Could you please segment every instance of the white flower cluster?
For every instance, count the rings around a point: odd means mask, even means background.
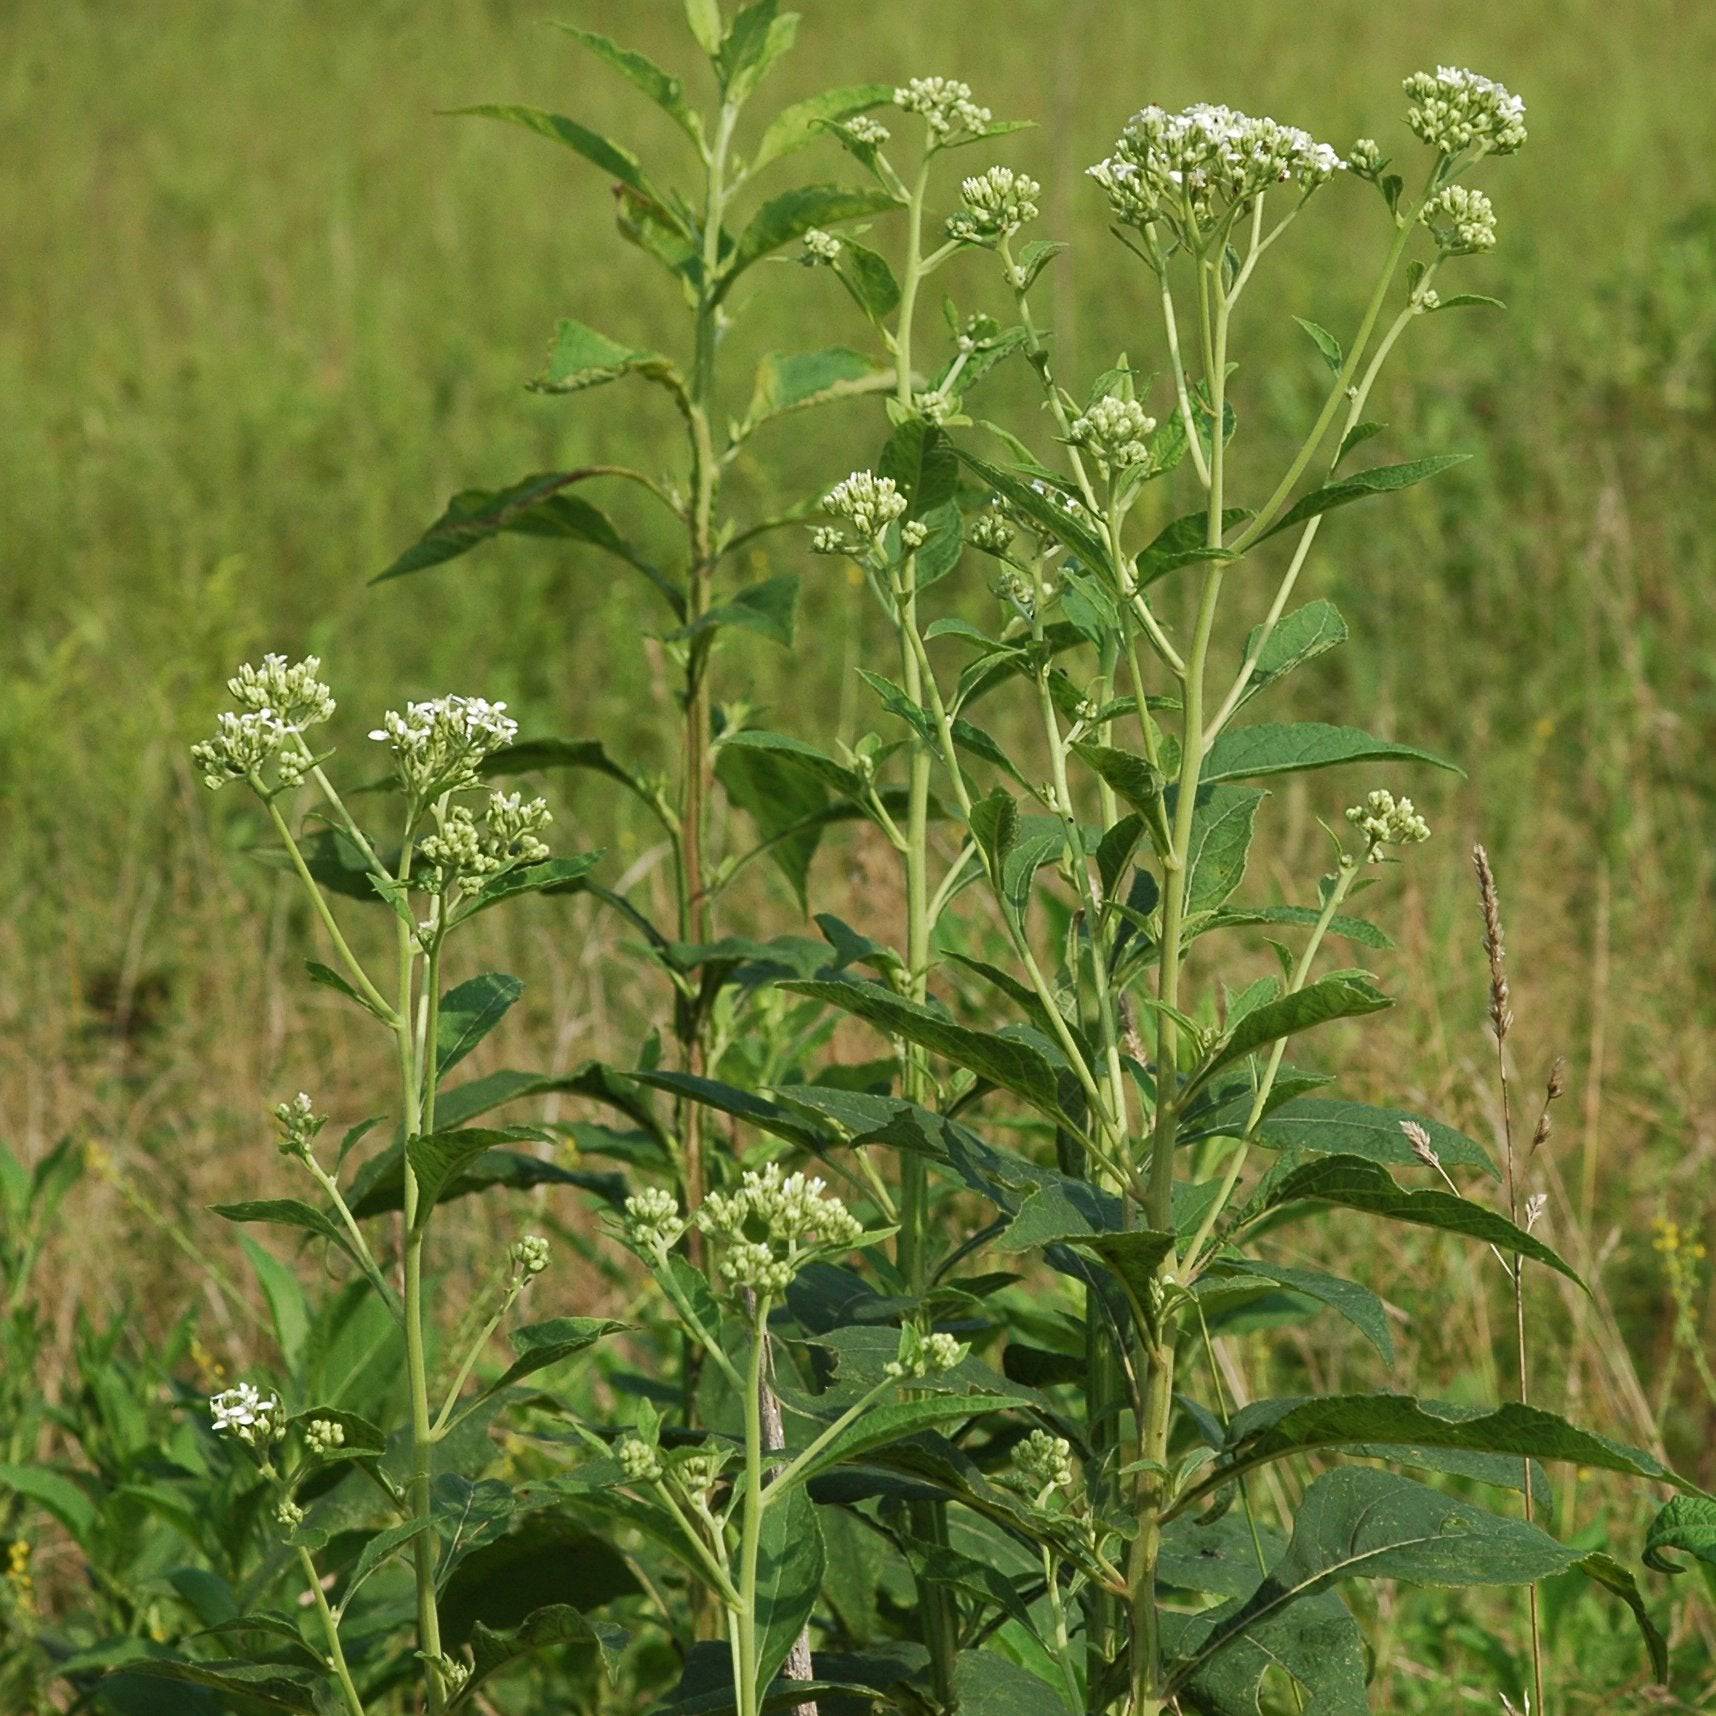
[[[192,746],[191,757],[211,791],[237,779],[261,783],[263,769],[273,761],[281,787],[298,786],[310,762],[299,736],[305,728],[327,721],[336,709],[330,690],[319,678],[320,659],[312,655],[292,664],[281,654],[266,655],[261,665],[243,664],[227,684],[240,709],[219,715],[215,737]]]
[[[310,1421],[304,1430],[304,1440],[311,1454],[322,1457],[329,1456],[344,1446],[346,1438],[345,1427],[336,1420],[318,1418]]]
[[[533,1235],[526,1235],[514,1242],[509,1249],[509,1259],[513,1272],[514,1286],[522,1288],[547,1269],[550,1259],[550,1248],[546,1239]]]
[[[860,115],[847,120],[844,125],[845,132],[858,143],[875,148],[882,146],[890,140],[891,133],[885,125],[868,115]]]
[[[1430,828],[1408,797],[1396,800],[1390,792],[1379,789],[1370,793],[1364,803],[1347,809],[1346,817],[1366,838],[1368,843],[1367,860],[1374,863],[1384,861],[1383,848],[1388,845],[1418,844],[1430,839]]]
[[[1089,449],[1111,472],[1146,462],[1149,456],[1148,438],[1157,425],[1138,402],[1113,395],[1106,395],[1096,401],[1070,425],[1068,439],[1075,446]]]
[[[868,470],[853,472],[824,497],[823,506],[826,511],[846,519],[858,537],[855,543],[836,529],[824,526],[813,534],[812,545],[815,552],[828,554],[859,551],[874,547],[890,525],[905,513],[908,503],[893,478],[877,477]]]
[[[647,1188],[626,1198],[624,1206],[624,1226],[627,1238],[638,1251],[660,1258],[672,1250],[686,1230],[687,1224],[673,1195],[662,1188]]]
[[[664,1475],[658,1449],[637,1437],[627,1436],[618,1443],[615,1450],[616,1458],[627,1481],[635,1484],[658,1483]]]
[[[917,1380],[944,1374],[954,1369],[963,1362],[970,1352],[969,1344],[961,1343],[945,1333],[925,1333],[908,1323],[902,1329],[897,1357],[884,1367],[885,1374],[901,1381]]]
[[[836,262],[841,254],[842,244],[838,237],[820,228],[811,228],[803,235],[804,261],[810,265],[830,265]]]
[[[370,731],[369,738],[389,746],[401,784],[417,803],[476,784],[481,762],[517,737],[517,722],[505,714],[506,703],[451,695],[409,704],[404,712],[388,711],[381,727]]]
[[[1111,155],[1087,171],[1106,193],[1117,220],[1138,226],[1162,217],[1191,241],[1219,215],[1248,203],[1273,186],[1291,181],[1307,193],[1348,165],[1330,145],[1318,142],[1302,129],[1219,106],[1200,102],[1175,114],[1152,104],[1129,119]]]
[[[548,857],[549,848],[538,836],[553,820],[545,799],[523,800],[522,794],[507,794],[493,793],[480,824],[468,806],[452,806],[442,818],[437,831],[423,839],[418,850],[432,886],[439,892],[457,886],[471,891],[490,878],[518,865],[536,863]]]
[[[211,1397],[210,1406],[215,1432],[232,1436],[251,1447],[263,1447],[275,1440],[284,1430],[282,1406],[278,1396],[272,1393],[264,1395],[252,1384],[242,1382]]]
[[[1495,215],[1490,199],[1480,190],[1453,184],[1444,189],[1427,203],[1421,215],[1422,222],[1431,230],[1442,253],[1450,256],[1480,253],[1494,248],[1497,241]]]
[[[1467,148],[1498,155],[1516,152],[1526,139],[1524,101],[1497,82],[1461,67],[1439,66],[1434,74],[1420,71],[1404,80],[1403,88],[1409,100],[1408,124],[1416,135],[1445,155],[1453,155]]]
[[[893,92],[893,101],[898,108],[924,116],[934,142],[945,145],[961,134],[981,132],[991,123],[992,111],[975,103],[969,86],[963,82],[939,77],[913,79]]]
[[[956,240],[990,246],[1010,237],[1039,214],[1037,200],[1042,186],[1035,180],[1004,166],[993,166],[981,174],[964,179],[961,188],[963,208],[947,219],[948,234]]]
[[[315,1138],[326,1124],[326,1116],[317,1114],[308,1093],[300,1092],[291,1102],[278,1104],[272,1113],[281,1129],[278,1147],[282,1154],[289,1157],[306,1159],[310,1156]]]
[[[734,1284],[772,1295],[782,1293],[805,1265],[818,1257],[849,1250],[864,1233],[861,1224],[839,1200],[827,1194],[824,1180],[798,1172],[786,1176],[773,1162],[760,1171],[745,1171],[738,1190],[730,1194],[710,1193],[704,1199],[698,1218],[701,1229],[723,1247],[722,1269]]]
[[[1071,1444],[1065,1439],[1038,1429],[1033,1431],[1011,1451],[1010,1459],[1014,1475],[1026,1489],[1044,1496],[1055,1489],[1070,1489],[1074,1481]]]

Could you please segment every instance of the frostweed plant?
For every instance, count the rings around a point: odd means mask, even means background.
[[[650,59],[579,28],[567,33],[654,104],[677,133],[680,163],[645,164],[628,149],[554,113],[501,105],[471,111],[525,127],[597,165],[624,237],[675,281],[688,311],[659,351],[620,342],[575,320],[534,385],[551,396],[628,383],[663,389],[685,439],[662,470],[604,463],[460,494],[382,576],[424,571],[506,531],[570,543],[635,570],[656,604],[662,659],[674,668],[660,753],[632,760],[593,740],[520,739],[500,703],[448,695],[390,711],[370,733],[392,764],[386,837],[359,824],[306,735],[335,714],[316,660],[274,656],[231,682],[235,706],[193,755],[210,787],[248,786],[315,916],[333,962],[309,973],[363,1014],[394,1070],[385,1117],[323,1142],[329,1124],[307,1094],[280,1104],[278,1167],[306,1197],[223,1208],[309,1235],[367,1310],[366,1354],[397,1354],[397,1388],[288,1359],[274,1383],[209,1390],[238,1520],[226,1553],[269,1643],[253,1656],[181,1639],[129,1667],[281,1707],[363,1711],[558,1708],[658,1712],[1041,1710],[1047,1716],[1382,1709],[1362,1607],[1342,1589],[1359,1579],[1527,1585],[1563,1573],[1622,1598],[1661,1651],[1634,1573],[1584,1539],[1551,1536],[1533,1512],[1534,1461],[1564,1461],[1690,1490],[1650,1456],[1515,1399],[1491,1409],[1395,1393],[1263,1393],[1235,1410],[1230,1336],[1324,1314],[1393,1359],[1389,1308],[1286,1247],[1301,1224],[1399,1221],[1488,1245],[1506,1263],[1520,1319],[1529,1264],[1576,1279],[1534,1194],[1481,1195],[1497,1168],[1483,1145],[1399,1104],[1329,1094],[1314,1032],[1389,1006],[1375,976],[1338,964],[1334,942],[1385,952],[1383,929],[1351,907],[1418,854],[1430,830],[1401,787],[1408,772],[1453,765],[1361,726],[1256,719],[1254,701],[1349,637],[1326,598],[1294,600],[1343,509],[1437,477],[1456,457],[1360,458],[1386,432],[1368,414],[1378,375],[1423,316],[1482,301],[1445,283],[1496,244],[1489,197],[1469,180],[1525,142],[1524,108],[1502,85],[1445,67],[1406,80],[1409,161],[1365,137],[1343,152],[1295,126],[1205,103],[1140,107],[1091,169],[1088,208],[1137,262],[1149,351],[1090,361],[1051,342],[1034,290],[1066,245],[1036,236],[1042,185],[989,155],[1022,130],[949,75],[806,96],[754,125],[750,104],[797,28],[774,4],[685,0],[713,97]],[[518,996],[498,972],[445,984],[464,924],[499,903],[582,890],[622,923],[653,975],[647,1035],[631,1057],[542,1072],[448,1078]],[[793,642],[797,566],[845,559],[886,647],[860,670],[873,709],[840,732],[762,726],[754,704],[717,699],[723,651]],[[1287,228],[1349,208],[1377,230],[1376,276],[1351,330],[1304,322],[1314,378],[1295,450],[1275,469],[1247,452],[1251,400],[1308,395],[1305,373],[1264,382],[1243,361],[1253,325],[1277,314],[1265,265]],[[673,877],[671,922],[626,881],[549,853],[549,807],[495,783],[540,769],[597,771],[657,829]],[[756,513],[734,510],[727,474],[765,465],[785,417],[843,412],[851,449],[807,495]],[[1273,778],[1309,773],[1329,862],[1284,897],[1245,882]],[[862,332],[735,377],[736,331],[775,291],[818,295]],[[455,1197],[537,1189],[530,1233],[494,1244],[485,1281],[444,1269],[436,1217]],[[572,1292],[623,1283],[630,1325],[561,1315],[508,1330],[513,1358],[488,1358],[551,1247],[581,1260]],[[898,869],[851,925],[824,909],[803,934],[825,840],[866,840]],[[475,1124],[550,1091],[581,1117],[553,1128]],[[980,394],[1013,364],[1038,397],[1015,423]],[[788,919],[768,930],[738,879],[779,873]],[[820,150],[849,180],[769,185],[792,158]],[[626,502],[670,520],[676,556],[645,544]],[[1352,794],[1321,799],[1318,770],[1363,770]]]

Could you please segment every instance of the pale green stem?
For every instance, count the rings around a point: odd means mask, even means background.
[[[738,1688],[739,1716],[759,1716],[763,1688],[758,1685],[759,1657],[756,1605],[764,1490],[764,1455],[760,1392],[764,1383],[763,1361],[767,1331],[768,1298],[758,1295],[753,1323],[745,1400],[745,1434],[743,1494],[740,1530],[740,1564],[738,1621],[740,1676]]]
[[[486,1322],[471,1344],[452,1381],[433,1427],[432,1434],[437,1440],[443,1435],[465,1384],[479,1358],[503,1320],[516,1302],[522,1290],[522,1282],[515,1281],[509,1288],[500,1306]]]
[[[880,1399],[899,1385],[890,1379],[874,1387],[829,1425],[804,1449],[780,1470],[764,1495],[764,1507],[778,1497],[786,1495],[797,1481],[800,1473],[839,1435]]]
[[[325,1593],[308,1550],[299,1548],[297,1553],[320,1621],[328,1648],[330,1664],[334,1671],[349,1716],[364,1716],[364,1707],[347,1663],[337,1622],[328,1604]]]

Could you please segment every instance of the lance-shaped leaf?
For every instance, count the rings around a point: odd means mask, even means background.
[[[1142,589],[1186,565],[1203,562],[1232,561],[1238,557],[1231,548],[1208,545],[1208,515],[1201,511],[1182,516],[1171,523],[1135,558],[1137,582]],[[1225,509],[1222,516],[1222,534],[1253,516],[1248,509]]]
[[[839,980],[787,981],[782,988],[826,1002],[862,1019],[889,1035],[901,1037],[968,1069],[990,1083],[1011,1091],[1048,1116],[1059,1116],[1056,1069],[1044,1054],[1027,1041],[961,1026],[929,1006],[908,1000],[876,984]]]
[[[1198,914],[1215,910],[1236,890],[1244,875],[1257,810],[1267,794],[1259,789],[1228,787],[1200,789],[1193,819],[1191,846],[1188,857],[1187,914]]]
[[[1344,619],[1331,601],[1318,599],[1285,615],[1266,635],[1263,625],[1254,628],[1247,640],[1246,659],[1255,658],[1256,664],[1240,700],[1241,706],[1300,665],[1344,643],[1349,635]]]
[[[1634,1574],[1610,1556],[1600,1551],[1585,1555],[1576,1565],[1595,1584],[1621,1600],[1632,1613],[1650,1657],[1653,1671],[1659,1683],[1666,1686],[1669,1679],[1668,1643],[1650,1614]]]
[[[794,620],[799,581],[797,574],[780,574],[735,592],[724,601],[708,609],[691,624],[672,634],[673,642],[735,626],[761,634],[786,647],[791,647],[794,633]]]
[[[810,744],[793,736],[760,729],[745,729],[723,738],[721,748],[762,751],[788,760],[826,787],[856,801],[862,801],[866,790],[865,783],[856,771],[842,764]]]
[[[436,1058],[438,1076],[442,1076],[473,1050],[496,1026],[522,993],[523,982],[507,974],[487,973],[461,983],[441,997],[438,1015]]]
[[[748,434],[768,419],[831,402],[883,390],[892,384],[894,372],[876,368],[865,356],[849,348],[838,347],[800,354],[769,353],[758,367],[752,398],[740,434]]]
[[[893,86],[876,82],[832,88],[781,109],[765,128],[746,171],[753,174],[777,159],[803,147],[821,135],[828,122],[850,118],[892,100]]]
[[[1361,973],[1333,974],[1251,1009],[1234,1025],[1199,1078],[1206,1079],[1215,1071],[1275,1042],[1333,1020],[1372,1013],[1392,1006],[1392,1001]]]
[[[309,1458],[325,1463],[381,1457],[386,1452],[387,1440],[383,1432],[367,1419],[353,1412],[326,1406],[319,1406],[294,1414],[288,1421],[288,1427],[304,1434],[311,1424],[318,1421],[337,1425],[344,1437],[336,1447],[310,1449]]]
[[[681,80],[670,74],[644,54],[621,46],[605,36],[573,25],[555,21],[555,27],[561,29],[622,75],[671,118],[694,143],[702,143],[702,130],[697,116],[685,99]]]
[[[515,1329],[508,1338],[518,1357],[484,1394],[491,1394],[583,1351],[610,1335],[624,1331],[629,1325],[611,1320],[579,1317],[559,1317]]]
[[[1389,1364],[1393,1362],[1394,1346],[1385,1306],[1375,1292],[1355,1282],[1320,1271],[1247,1258],[1220,1258],[1210,1265],[1204,1277],[1237,1277],[1270,1282],[1329,1306],[1359,1330]]]
[[[1533,1583],[1574,1566],[1582,1556],[1521,1519],[1503,1518],[1453,1496],[1391,1473],[1352,1467],[1325,1475],[1310,1486],[1298,1511],[1288,1548],[1251,1595],[1223,1609],[1206,1637],[1172,1668],[1168,1684],[1176,1689],[1225,1650],[1296,1603],[1353,1578],[1387,1578],[1428,1585],[1460,1586]]]
[[[514,1629],[492,1629],[480,1621],[473,1625],[470,1642],[473,1658],[470,1677],[451,1709],[463,1709],[475,1704],[474,1692],[487,1679],[512,1662],[541,1650],[569,1646],[585,1646],[597,1652],[610,1678],[630,1635],[622,1628],[603,1619],[589,1620],[567,1604],[548,1604],[536,1610]]]
[[[1642,1557],[1646,1565],[1657,1571],[1673,1575],[1686,1571],[1684,1564],[1675,1560],[1666,1552],[1675,1551],[1689,1555],[1716,1569],[1716,1501],[1704,1496],[1682,1496],[1672,1500],[1657,1514],[1648,1531]]]
[[[820,1591],[825,1565],[825,1552],[816,1507],[801,1484],[765,1512],[760,1530],[756,1591],[756,1619],[758,1631],[758,1686],[767,1687],[781,1669],[810,1616]]]
[[[534,1127],[512,1127],[501,1129],[457,1129],[410,1138],[405,1152],[418,1183],[417,1226],[424,1225],[441,1193],[487,1152],[500,1146],[525,1142],[549,1142],[549,1135]]]
[[[532,893],[568,893],[578,891],[578,885],[595,867],[603,856],[602,852],[591,852],[571,857],[550,859],[510,870],[490,880],[458,912],[454,921],[461,922],[506,900]]]
[[[564,318],[558,323],[545,370],[529,384],[532,390],[545,393],[567,393],[581,391],[634,374],[667,385],[672,391],[683,392],[684,385],[672,363],[660,354],[626,346],[574,319]]]
[[[1074,744],[1073,750],[1098,776],[1131,805],[1141,810],[1146,809],[1160,798],[1164,785],[1161,774],[1142,757],[1111,746],[1086,741]]]
[[[761,1094],[705,1077],[665,1069],[635,1074],[639,1082],[717,1110],[817,1154],[826,1152],[832,1141],[822,1129],[805,1121],[802,1116]]]
[[[345,1250],[350,1250],[347,1234],[333,1218],[298,1199],[245,1200],[244,1201],[210,1206],[211,1212],[236,1223],[257,1223],[294,1227],[331,1241]]]
[[[959,459],[1009,505],[1027,517],[1048,536],[1074,554],[1083,566],[1095,570],[1108,564],[1108,552],[1083,505],[1053,488],[1037,486],[1031,477],[1003,469],[962,450],[957,450]]]
[[[724,265],[715,296],[724,296],[740,275],[765,256],[798,239],[813,228],[824,228],[895,207],[895,199],[886,191],[815,185],[789,190],[763,204],[740,234],[734,249]]]
[[[1244,1636],[1228,1644],[1193,1672],[1180,1695],[1179,1705],[1202,1716],[1258,1716],[1265,1708],[1266,1679],[1272,1670],[1292,1677],[1300,1689],[1299,1706],[1317,1716],[1370,1716],[1365,1639],[1337,1592],[1327,1591],[1300,1599],[1279,1613],[1251,1624]],[[1164,1614],[1164,1647],[1170,1661],[1192,1657],[1234,1608],[1232,1603],[1194,1615]],[[1256,1584],[1255,1550],[1251,1556],[1252,1579],[1247,1592]]]
[[[1386,1219],[1430,1227],[1476,1239],[1549,1266],[1583,1288],[1583,1280],[1557,1253],[1493,1210],[1448,1192],[1432,1189],[1404,1190],[1377,1163],[1353,1156],[1333,1155],[1295,1167],[1267,1186],[1267,1203],[1274,1208],[1299,1200],[1322,1202],[1363,1211]]]
[[[95,1501],[80,1482],[65,1474],[43,1467],[19,1463],[0,1463],[0,1487],[26,1497],[51,1514],[81,1543],[87,1543],[100,1518]]]
[[[1488,1409],[1420,1399],[1403,1394],[1374,1394],[1270,1399],[1245,1406],[1230,1420],[1222,1465],[1199,1482],[1199,1490],[1224,1482],[1236,1472],[1295,1453],[1362,1444],[1373,1456],[1386,1458],[1388,1448],[1453,1450],[1574,1464],[1669,1484],[1692,1494],[1698,1489],[1645,1451],[1574,1426],[1554,1413],[1513,1402]]]
[[[990,1716],[1073,1716],[1062,1689],[991,1648],[961,1650],[955,1658],[954,1691],[959,1710]]]
[[[878,475],[893,480],[908,500],[907,520],[921,518],[954,499],[958,484],[958,457],[945,430],[914,417],[894,430],[884,447],[877,466]]]
[[[806,1484],[821,1473],[927,1430],[966,1418],[979,1418],[1016,1407],[1019,1403],[1007,1394],[981,1392],[963,1396],[937,1395],[880,1405],[863,1413],[793,1474],[794,1486]]]
[[[1415,747],[1380,740],[1357,729],[1317,723],[1267,724],[1228,730],[1215,740],[1205,760],[1201,780],[1207,784],[1322,768],[1344,764],[1385,760],[1403,760],[1427,764],[1456,774],[1463,773],[1454,764]]]
[[[791,885],[802,909],[808,910],[807,872],[821,839],[822,828],[830,807],[828,791],[819,771],[808,766],[804,758],[783,747],[723,744],[716,753],[715,773],[731,800],[753,818],[769,856]]]
[[[452,117],[482,117],[523,127],[567,147],[597,166],[603,173],[649,201],[666,216],[668,207],[647,181],[637,157],[631,151],[568,117],[517,104],[483,104],[450,111]]]
[[[1189,934],[1201,934],[1225,928],[1251,926],[1282,926],[1311,927],[1321,920],[1321,909],[1308,907],[1274,906],[1227,908],[1199,921]],[[1328,922],[1328,933],[1346,938],[1372,948],[1385,951],[1393,948],[1394,942],[1382,929],[1364,919],[1338,913]]]
[[[1364,1157],[1371,1161],[1406,1166],[1419,1160],[1401,1126],[1407,1120],[1424,1127],[1443,1166],[1478,1168],[1494,1177],[1498,1171],[1484,1147],[1449,1126],[1407,1110],[1383,1108],[1346,1100],[1297,1097],[1270,1112],[1251,1133],[1254,1141],[1273,1149]],[[1182,1142],[1213,1136],[1241,1137],[1254,1099],[1248,1087],[1235,1095],[1224,1095],[1208,1109],[1190,1113]]]
[[[1301,524],[1326,512],[1372,495],[1393,492],[1404,489],[1465,461],[1470,454],[1434,456],[1393,466],[1377,467],[1328,484],[1301,497],[1258,541]]]
[[[340,1707],[339,1694],[330,1677],[287,1665],[226,1660],[206,1663],[177,1658],[145,1657],[122,1662],[123,1674],[207,1688],[240,1702],[243,1707],[297,1712],[309,1716]]]

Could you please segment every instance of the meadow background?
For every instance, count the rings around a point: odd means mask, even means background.
[[[58,1331],[135,1306],[143,1339],[195,1308],[207,1347],[236,1365],[250,1336],[230,1238],[198,1205],[281,1190],[265,1110],[303,1085],[338,1116],[371,1113],[378,1066],[297,972],[311,929],[288,881],[246,855],[262,836],[252,806],[204,792],[187,763],[235,661],[271,649],[320,652],[343,703],[335,734],[354,750],[383,707],[448,689],[507,698],[529,735],[592,736],[649,758],[664,680],[644,601],[592,554],[526,539],[419,579],[367,585],[458,489],[618,453],[644,464],[674,426],[631,390],[553,401],[523,391],[563,313],[637,344],[659,344],[678,307],[613,232],[601,178],[549,144],[436,109],[514,99],[573,114],[645,151],[671,145],[654,113],[544,22],[563,15],[684,66],[679,0],[365,0],[10,0],[0,11],[0,1023],[0,1135],[28,1162],[68,1135],[99,1147],[53,1277]],[[1296,678],[1286,697],[1301,718],[1346,714],[1459,759],[1469,778],[1412,783],[1436,830],[1384,913],[1401,944],[1379,967],[1401,1004],[1362,1038],[1346,1088],[1492,1134],[1495,1114],[1469,842],[1489,844],[1507,912],[1522,1087],[1565,1054],[1570,1078],[1550,1162],[1552,1239],[1601,1279],[1597,1305],[1582,1310],[1539,1281],[1540,1396],[1716,1482],[1716,1405],[1695,1376],[1687,1337],[1710,1339],[1702,1269],[1679,1344],[1657,1217],[1696,1242],[1716,1205],[1716,939],[1711,913],[1716,664],[1716,107],[1716,10],[1692,0],[1448,0],[1433,7],[1059,0],[804,0],[801,45],[770,93],[936,72],[964,77],[998,116],[1037,120],[1005,153],[1044,183],[1042,231],[1075,244],[1039,290],[1065,368],[1090,376],[1123,350],[1154,366],[1154,318],[1082,172],[1144,101],[1226,100],[1340,141],[1364,132],[1405,148],[1400,77],[1439,60],[1472,65],[1525,94],[1532,136],[1522,156],[1485,172],[1504,232],[1495,257],[1461,265],[1460,289],[1495,292],[1510,312],[1436,316],[1415,327],[1374,406],[1401,449],[1477,453],[1450,477],[1330,526],[1309,581],[1347,614],[1355,644]],[[1303,420],[1317,370],[1291,315],[1351,326],[1375,255],[1375,208],[1356,188],[1331,193],[1247,304],[1238,395],[1258,470]],[[519,915],[495,955],[532,985],[505,1037],[508,1063],[556,1067],[629,1041],[635,981],[608,922],[574,901]],[[723,648],[716,691],[808,731],[807,709],[838,709],[848,738],[877,722],[850,668],[880,643],[844,574],[783,532],[757,564],[806,574],[797,663],[756,638]],[[1397,1249],[1351,1266],[1402,1307],[1406,1381],[1460,1398],[1507,1388],[1499,1301],[1482,1253],[1389,1238]],[[734,482],[757,498],[799,499],[868,459],[880,420],[863,405],[776,440]],[[1314,775],[1277,795],[1288,836],[1255,893],[1303,898],[1348,783]],[[791,351],[861,336],[824,275],[769,273],[770,326],[744,340]],[[647,891],[659,859],[593,776],[558,792],[560,850],[602,846]],[[899,915],[876,853],[843,845],[818,860],[851,921],[882,930]],[[1626,1541],[1638,1505],[1572,1477],[1574,1525]],[[1564,1628],[1566,1660],[1616,1664],[1590,1709],[1641,1680],[1619,1618],[1601,1653]],[[754,908],[779,925],[791,904],[759,875]],[[1290,1335],[1325,1387],[1341,1361]],[[983,574],[969,563],[957,601],[984,613]],[[732,413],[743,411],[750,366],[734,356]],[[215,1263],[209,1285],[184,1265],[187,1245]]]

